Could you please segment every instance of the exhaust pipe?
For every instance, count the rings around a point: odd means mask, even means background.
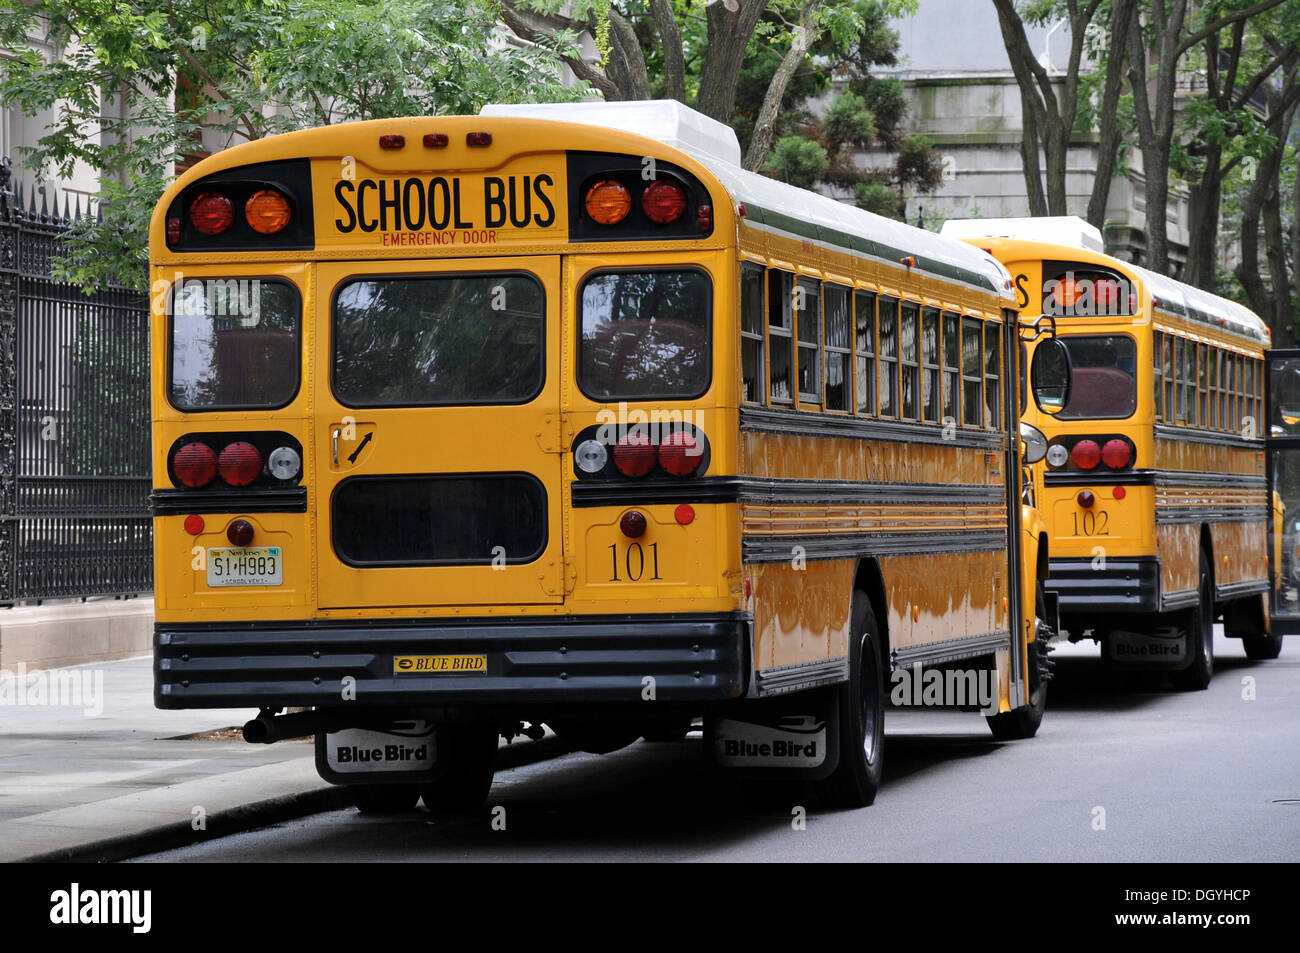
[[[279,741],[310,736],[315,734],[324,726],[320,711],[305,711],[282,715],[276,715],[267,710],[260,713],[257,718],[249,721],[242,728],[243,737],[246,742],[254,744],[269,744]]]

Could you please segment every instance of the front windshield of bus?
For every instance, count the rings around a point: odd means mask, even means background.
[[[1058,338],[1068,349],[1071,361],[1073,380],[1069,402],[1056,419],[1073,419],[1126,418],[1135,412],[1137,400],[1136,375],[1136,343],[1129,335],[1062,335]]]

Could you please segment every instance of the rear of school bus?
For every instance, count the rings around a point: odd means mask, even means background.
[[[318,768],[335,783],[367,782],[375,807],[415,798],[412,778],[441,780],[436,799],[470,804],[485,796],[498,736],[543,718],[580,747],[605,751],[643,735],[680,733],[703,704],[743,696],[750,676],[750,618],[742,609],[737,505],[721,501],[737,460],[736,273],[732,203],[696,160],[650,139],[580,125],[485,116],[386,120],[295,133],[233,148],[187,170],[161,199],[151,226],[157,705],[161,708],[246,707],[262,712],[245,730],[251,741],[317,734]]]

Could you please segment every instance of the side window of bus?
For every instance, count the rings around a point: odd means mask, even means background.
[[[850,288],[828,284],[824,287],[824,313],[825,335],[824,357],[825,377],[825,409],[829,411],[849,411],[849,387],[851,379],[850,360],[849,303]]]
[[[963,398],[963,424],[970,426],[979,427],[983,426],[982,376],[982,358],[981,354],[982,326],[978,318],[962,318],[961,367]]]
[[[346,406],[430,406],[487,403],[519,403],[533,398],[541,389],[544,375],[545,291],[536,277],[523,273],[353,278],[341,284],[334,298],[332,389]]]
[[[899,374],[898,319],[899,303],[897,299],[881,297],[879,301],[879,388],[879,416],[883,418],[897,418],[899,414]]]
[[[876,392],[874,366],[876,347],[875,339],[876,327],[876,297],[874,293],[860,290],[854,293],[856,388],[856,413],[866,415],[873,415],[875,411]]]
[[[1000,326],[989,322],[984,328],[985,386],[985,400],[988,411],[987,428],[999,430],[1004,429],[1002,413],[1000,382],[1001,370],[1001,351],[999,339]]]
[[[1175,388],[1176,384],[1175,361],[1177,350],[1177,340],[1169,335],[1162,335],[1163,371],[1163,380],[1164,394],[1163,401],[1164,419],[1167,423],[1173,420],[1175,403]]]
[[[1246,396],[1246,404],[1240,420],[1235,422],[1229,421],[1228,427],[1243,435],[1253,436],[1259,432],[1256,390],[1256,362],[1249,358],[1244,361],[1244,392]]]
[[[1209,382],[1211,411],[1210,409],[1210,426],[1215,429],[1227,429],[1231,426],[1225,379],[1225,354],[1219,348],[1210,348]]]
[[[1211,422],[1208,411],[1208,373],[1209,353],[1205,344],[1198,344],[1198,420],[1201,427],[1211,427]]]
[[[1193,422],[1192,411],[1194,400],[1194,343],[1184,339],[1175,339],[1174,345],[1178,351],[1178,366],[1177,370],[1178,384],[1177,419],[1181,423]]]
[[[1165,335],[1157,332],[1151,335],[1152,389],[1152,399],[1153,405],[1156,410],[1156,420],[1165,420]]]
[[[960,319],[956,313],[944,312],[942,318],[942,398],[941,421],[946,423],[949,419],[955,422],[959,417],[960,388],[959,383],[960,352],[959,331]]]
[[[900,329],[901,417],[908,420],[916,420],[920,411],[918,344],[919,322],[919,306],[910,302],[903,302],[901,306]]]
[[[821,303],[821,283],[814,279],[801,277],[797,280],[794,302],[797,317],[799,397],[801,404],[822,405],[821,378],[819,363],[822,312]]]
[[[585,278],[579,291],[580,316],[579,383],[584,393],[597,400],[699,397],[709,388],[712,372],[711,322],[713,282],[707,272],[697,268],[644,268],[597,272]]]
[[[768,295],[768,322],[770,395],[773,402],[790,403],[793,398],[792,380],[793,294],[793,274],[774,270],[769,272]]]
[[[255,277],[190,279],[176,285],[169,300],[169,397],[173,406],[182,411],[233,409],[271,409],[287,405],[298,391],[301,371],[301,298],[296,287],[285,280]]]
[[[929,422],[938,422],[940,414],[939,373],[939,310],[927,307],[922,309],[922,343],[923,419]]]
[[[765,399],[765,387],[763,307],[764,268],[751,264],[745,264],[742,269],[741,284],[741,336],[743,400],[750,403],[763,403]]]

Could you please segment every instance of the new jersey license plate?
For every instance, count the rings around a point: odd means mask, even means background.
[[[208,548],[207,553],[207,584],[211,587],[240,586],[280,586],[283,581],[283,556],[281,547],[259,547],[255,548]]]

